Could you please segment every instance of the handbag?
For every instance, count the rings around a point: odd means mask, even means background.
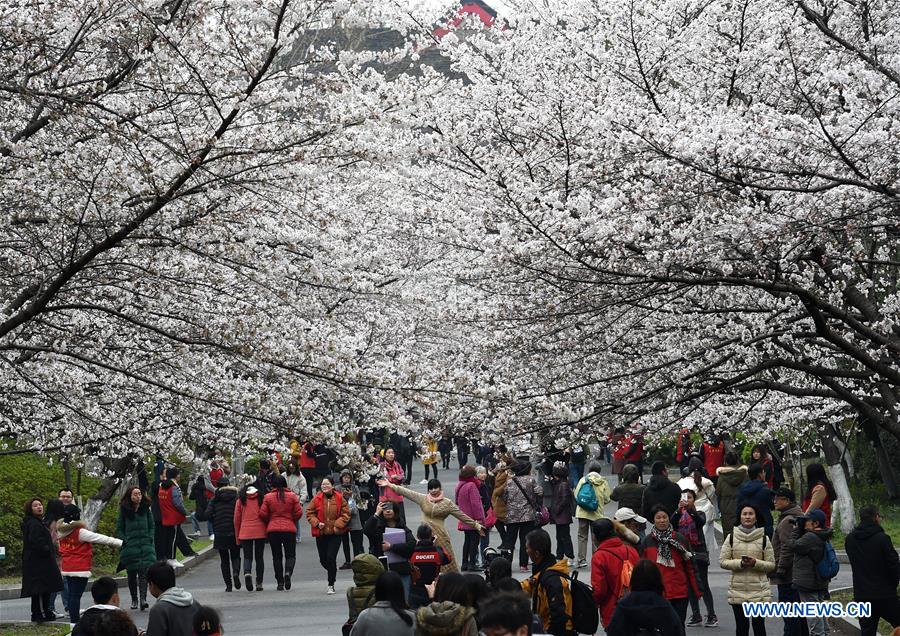
[[[540,526],[548,525],[550,518],[550,514],[546,506],[540,505],[535,501],[532,501],[514,476],[512,480],[528,502],[534,507],[535,517],[534,521]]]
[[[485,518],[483,524],[485,528],[491,528],[496,525],[497,519],[495,515],[492,507],[489,507],[485,514]]]

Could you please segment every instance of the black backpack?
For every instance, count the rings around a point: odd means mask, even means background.
[[[575,631],[580,634],[595,634],[600,627],[599,610],[593,598],[592,587],[578,580],[578,572],[573,572],[569,577],[556,570],[544,570],[539,576],[533,592],[532,603],[533,612],[536,613],[537,595],[537,589],[545,575],[555,575],[565,579],[569,582],[569,587],[572,598],[572,616],[568,617],[572,620]]]

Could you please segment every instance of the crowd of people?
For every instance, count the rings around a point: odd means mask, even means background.
[[[70,619],[86,635],[99,620],[117,621],[118,592],[106,583],[92,588],[95,604],[80,616],[80,600],[91,572],[91,546],[96,543],[120,547],[120,569],[127,572],[132,609],[146,610],[148,590],[155,599],[147,634],[195,634],[197,621],[218,629],[218,617],[175,585],[176,551],[191,555],[190,540],[180,528],[190,516],[196,534],[205,521],[219,558],[225,591],[262,592],[265,580],[264,552],[268,544],[277,591],[290,591],[304,524],[315,542],[327,594],[334,594],[338,569],[351,569],[354,584],[347,592],[348,614],[344,634],[469,634],[544,633],[562,636],[596,632],[602,626],[609,634],[685,634],[685,627],[719,625],[708,573],[715,566],[731,573],[727,596],[739,635],[765,635],[764,620],[745,617],[741,603],[773,600],[773,585],[779,601],[820,601],[828,597],[828,587],[838,568],[831,544],[831,507],[837,496],[822,464],[808,464],[802,494],[788,486],[766,443],[753,447],[746,466],[720,436],[693,447],[690,435],[679,434],[675,451],[680,473],[673,479],[665,462],[653,462],[645,485],[641,431],[613,430],[594,454],[586,444],[565,449],[548,448],[536,459],[459,437],[427,435],[417,444],[408,436],[378,432],[360,435],[360,452],[368,471],[336,465],[335,455],[319,444],[292,441],[284,453],[272,452],[259,461],[255,476],[232,485],[229,463],[215,456],[194,480],[190,495],[197,509],[189,514],[179,485],[180,469],[157,461],[150,485],[145,475],[127,489],[121,500],[115,538],[88,531],[80,521],[69,490],[46,504],[35,498],[25,507],[23,596],[31,596],[33,621],[53,620],[53,594],[60,591]],[[847,540],[857,600],[873,602],[875,618],[860,620],[864,634],[873,634],[878,615],[900,626],[900,605],[894,592],[900,579],[900,565],[889,536],[881,530],[879,512],[869,505],[860,510],[860,524]],[[828,634],[825,619],[784,618],[784,635]],[[436,466],[447,467],[454,448],[459,466],[454,493],[445,493]],[[418,456],[425,470],[424,493],[412,487],[412,457]],[[455,554],[446,520],[452,516],[464,538],[461,554]],[[423,522],[412,530],[406,522],[409,505],[420,508]],[[589,567],[590,587],[573,573]],[[724,540],[719,544],[714,523],[720,519]],[[610,518],[603,509],[612,500],[618,505]],[[177,620],[189,631],[177,631],[168,626]],[[523,580],[512,577],[516,560]],[[576,524],[577,545],[572,543],[572,523]],[[545,526],[554,525],[555,545]],[[495,529],[500,543],[489,546]],[[476,464],[467,463],[474,447]]]

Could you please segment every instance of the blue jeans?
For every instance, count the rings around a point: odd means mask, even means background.
[[[196,517],[196,512],[190,514],[190,518],[192,525],[194,533],[199,534],[200,532],[200,524]],[[214,535],[214,530],[212,521],[208,519],[207,524],[207,535]]]
[[[63,578],[63,590],[61,593],[57,592],[50,593],[50,607],[55,613],[55,602],[58,595],[62,598],[64,613],[68,613],[68,593],[67,582],[66,578]]]
[[[808,630],[805,619],[792,617],[793,618],[784,618],[784,627],[783,636],[808,636]],[[799,602],[800,598],[798,593],[789,582],[788,584],[777,584],[778,598],[778,602]]]
[[[404,593],[405,598],[408,602],[410,594],[411,584],[411,575],[400,575],[401,580],[403,585]]]
[[[80,616],[80,608],[81,598],[87,586],[88,577],[63,577],[67,586],[67,590],[69,619],[71,623],[77,623]]]
[[[574,489],[579,481],[582,477],[584,473],[585,465],[581,464],[570,463],[568,466],[569,474],[570,487]]]

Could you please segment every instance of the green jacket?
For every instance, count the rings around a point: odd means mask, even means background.
[[[383,566],[377,557],[371,554],[360,554],[353,558],[350,565],[353,572],[354,586],[347,589],[347,597],[350,621],[355,621],[360,613],[375,604],[374,593],[375,583],[379,575],[385,571]]]
[[[149,506],[141,505],[137,512],[120,508],[116,531],[116,536],[122,540],[123,544],[120,550],[120,558],[118,570],[138,570],[146,568],[153,564],[156,560],[154,540],[154,520]]]

